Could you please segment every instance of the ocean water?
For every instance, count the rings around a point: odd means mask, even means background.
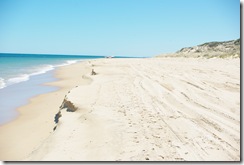
[[[25,54],[0,54],[0,110],[0,125],[4,124],[18,117],[18,113],[16,109],[21,106],[27,104],[29,99],[37,95],[57,90],[57,88],[55,87],[41,85],[47,82],[51,82],[57,80],[54,76],[54,69],[63,66],[72,64],[81,61],[98,58],[103,58],[103,56],[92,56],[58,55],[47,55]]]
[[[46,55],[26,54],[0,54],[0,89],[11,85],[14,84],[29,80],[31,76],[46,73],[46,72],[58,67],[68,65],[80,61],[84,60],[97,58],[101,58],[101,56],[84,56],[56,55]]]

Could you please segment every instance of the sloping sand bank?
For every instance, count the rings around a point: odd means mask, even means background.
[[[79,84],[80,80],[72,78],[73,84],[77,83],[77,87],[70,89],[65,98],[73,107],[74,112],[66,111],[65,105],[60,111],[61,115],[55,131],[24,160],[65,160],[69,161],[76,160],[82,161],[89,160],[131,160],[186,161],[208,161],[240,160],[240,59],[213,59],[153,58],[151,59],[103,59],[91,61],[90,68],[94,69],[97,75],[84,74],[83,77],[92,79],[91,83]],[[68,67],[62,71],[71,75],[79,73],[79,66],[81,67],[85,64],[73,65],[77,68],[72,70],[72,66]]]
[[[24,106],[19,108],[18,111],[20,114],[17,119],[11,122],[0,127],[0,160],[7,161],[16,161],[21,160],[28,156],[31,152],[40,146],[43,142],[53,131],[53,127],[55,126],[54,119],[55,114],[59,111],[59,107],[68,91],[78,85],[82,85],[87,84],[91,82],[91,80],[81,76],[89,72],[90,74],[90,65],[88,61],[81,63],[63,67],[57,70],[56,74],[59,79],[59,81],[47,84],[46,85],[58,86],[60,89],[54,92],[40,95],[31,99],[28,104]],[[13,104],[15,100],[12,100]]]

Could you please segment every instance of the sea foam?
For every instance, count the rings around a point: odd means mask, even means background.
[[[5,83],[3,78],[0,77],[0,89],[4,88],[6,85],[6,83]]]

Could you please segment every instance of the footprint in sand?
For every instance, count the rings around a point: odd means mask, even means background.
[[[163,160],[164,158],[164,156],[160,155],[158,156],[161,157]]]

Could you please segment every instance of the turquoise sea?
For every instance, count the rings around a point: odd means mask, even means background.
[[[30,76],[46,73],[46,72],[58,67],[68,65],[80,61],[88,59],[101,58],[104,56],[92,56],[60,55],[48,55],[26,54],[0,54],[0,89],[9,86],[13,84],[18,83],[29,80]]]
[[[12,120],[18,116],[17,108],[28,103],[28,100],[32,97],[41,94],[53,91],[58,89],[56,87],[44,86],[43,83],[55,81],[56,79],[54,76],[54,69],[63,66],[72,64],[84,60],[100,58],[104,58],[104,56],[89,56],[85,55],[81,56],[75,55],[49,55],[27,54],[8,54],[0,53],[0,99],[1,97],[0,106],[0,125],[8,122]]]

